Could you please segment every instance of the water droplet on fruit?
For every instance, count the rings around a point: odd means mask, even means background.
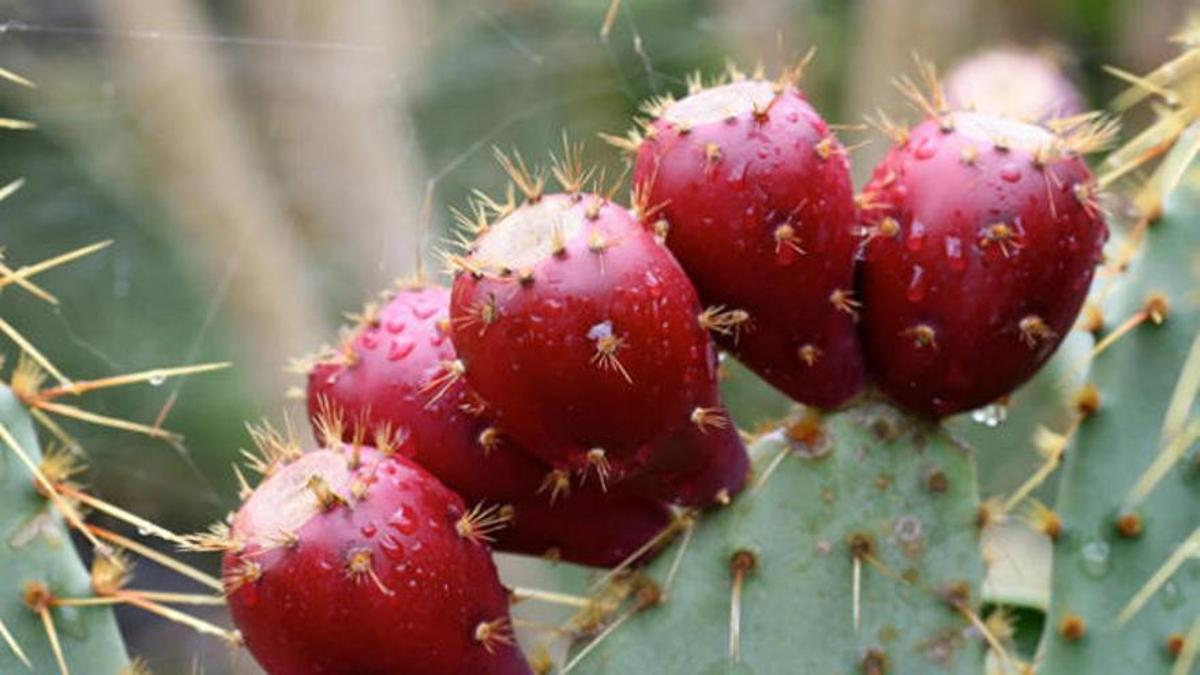
[[[167,378],[164,374],[157,372],[148,378],[148,384],[155,387],[160,386],[165,383]]]
[[[375,332],[364,332],[360,339],[360,344],[365,349],[372,350],[378,345],[378,339],[374,333]]]
[[[396,318],[392,318],[387,320],[384,324],[385,329],[392,334],[399,334],[405,329],[406,325],[404,321]]]
[[[363,537],[367,538],[371,538],[375,536],[377,530],[376,526],[372,523],[366,523],[361,526],[360,531]]]
[[[906,239],[906,245],[909,250],[913,252],[919,251],[923,246],[925,234],[925,225],[921,222],[917,220],[913,220],[910,226]]]
[[[962,254],[962,242],[959,237],[949,236],[944,239],[945,252],[951,268],[957,271],[963,270],[966,265],[966,260]]]
[[[405,338],[401,338],[392,341],[388,350],[387,358],[392,361],[398,361],[409,355],[415,347],[415,343],[411,340]]]
[[[974,410],[971,414],[972,420],[990,428],[994,428],[1000,425],[1006,420],[1007,414],[1007,407],[999,403],[994,403]]]
[[[1086,575],[1097,579],[1102,578],[1109,571],[1109,545],[1103,540],[1096,539],[1085,543],[1080,550],[1079,566]]]
[[[923,267],[919,265],[914,265],[912,269],[912,274],[909,285],[906,290],[906,297],[911,302],[920,302],[925,299],[927,288]]]
[[[1000,175],[1002,179],[1010,183],[1014,183],[1020,180],[1022,174],[1019,168],[1011,164],[1008,164],[1001,168]]]
[[[435,314],[438,311],[436,306],[421,304],[423,305],[417,305],[413,310],[413,314],[419,319],[424,320],[429,318]]]
[[[387,558],[394,560],[404,560],[406,556],[403,545],[394,535],[388,534],[383,537],[379,544],[380,549]],[[397,571],[402,571],[398,568]]]
[[[936,153],[937,149],[936,144],[928,137],[924,137],[918,144],[914,151],[915,158],[919,160],[927,160],[933,157]]]
[[[401,505],[391,516],[388,521],[388,526],[403,534],[408,535],[413,534],[417,528],[417,523],[411,511],[408,507]]]

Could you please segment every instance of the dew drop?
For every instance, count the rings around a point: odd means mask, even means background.
[[[167,379],[165,375],[161,373],[157,372],[148,378],[148,383],[152,386],[157,387],[163,385]]]
[[[949,236],[944,239],[945,252],[951,268],[957,271],[965,270],[966,261],[962,253],[962,242],[959,237]]]
[[[925,225],[921,222],[917,220],[913,220],[910,226],[906,239],[906,245],[909,250],[913,252],[919,251],[923,246],[925,235]]]
[[[978,423],[990,428],[994,428],[999,426],[1007,419],[1007,407],[999,403],[994,403],[976,409],[971,413],[971,417],[974,422]]]
[[[1007,164],[1000,170],[1000,177],[1007,182],[1012,183],[1018,182],[1020,179],[1022,174],[1019,168],[1011,164]]]
[[[371,523],[366,523],[361,526],[360,531],[363,537],[367,538],[371,538],[375,536],[377,529],[375,525]]]
[[[391,341],[388,351],[387,358],[392,361],[398,361],[406,357],[413,351],[415,344],[412,340],[402,338]]]
[[[437,311],[437,307],[429,305],[418,305],[413,309],[413,313],[418,319],[425,320],[434,315]]]
[[[1079,565],[1083,572],[1093,578],[1099,579],[1106,575],[1110,567],[1109,554],[1109,545],[1103,540],[1096,539],[1087,542],[1083,545],[1080,551]]]
[[[912,269],[912,274],[909,285],[906,290],[906,296],[909,301],[914,303],[921,302],[926,297],[927,287],[923,267],[919,265],[914,265]]]
[[[403,332],[406,327],[406,323],[404,321],[397,318],[391,318],[384,322],[385,330],[393,335]]]
[[[378,339],[374,333],[375,332],[364,332],[360,339],[360,343],[364,349],[372,350],[378,346]]]
[[[388,526],[403,534],[408,535],[413,534],[417,528],[417,523],[408,507],[402,505],[392,514],[388,521]]]
[[[398,538],[391,534],[388,534],[383,537],[378,546],[385,556],[392,560],[405,560],[405,553],[403,545]]]
[[[928,137],[924,137],[918,144],[914,151],[915,158],[919,160],[927,160],[931,158],[936,154],[937,150],[936,144]]]

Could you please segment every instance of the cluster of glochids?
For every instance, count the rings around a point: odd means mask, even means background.
[[[1091,175],[1081,156],[1107,143],[1115,129],[1095,114],[1040,124],[948,107],[929,66],[921,65],[926,92],[907,79],[900,83],[925,116],[912,129],[878,118],[894,145],[861,194],[853,194],[848,151],[796,86],[804,63],[774,80],[732,72],[710,88],[695,80],[687,98],[655,100],[630,136],[610,139],[633,154],[633,207],[625,208],[569,142],[551,169],[561,191],[547,192],[546,174],[500,154],[512,185],[504,202],[480,196],[459,219],[473,235],[450,261],[453,289],[426,283],[399,284],[357,315],[339,345],[306,362],[308,411],[323,450],[305,454],[281,438],[262,438],[267,458],[256,467],[268,478],[248,498],[220,538],[229,604],[252,652],[272,672],[388,672],[403,662],[405,672],[521,672],[527,668],[513,642],[506,597],[489,556],[492,548],[596,566],[623,566],[649,557],[680,520],[728,503],[747,482],[749,457],[719,398],[717,346],[733,355],[785,394],[815,409],[837,408],[858,397],[869,384],[919,415],[938,417],[995,401],[1029,378],[1052,353],[1080,310],[1106,233]]]

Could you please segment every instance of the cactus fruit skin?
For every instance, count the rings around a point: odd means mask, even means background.
[[[29,659],[35,673],[57,673],[58,669],[46,632],[38,616],[22,601],[26,584],[41,582],[57,597],[89,597],[93,594],[87,569],[79,558],[64,523],[47,499],[36,490],[33,477],[5,443],[0,442],[0,547],[0,578],[5,589],[0,604],[0,618]],[[130,664],[111,608],[94,606],[49,609],[57,630],[67,666],[79,672],[116,673]],[[0,421],[36,463],[41,459],[33,424],[25,409],[7,387],[0,386]],[[0,641],[0,672],[28,672],[4,641]]]
[[[231,534],[238,547],[226,553],[222,565],[230,610],[252,654],[268,672],[283,674],[328,673],[531,673],[512,636],[507,597],[485,542],[487,521],[471,521],[462,500],[425,471],[400,454],[384,454],[370,447],[344,445],[305,454],[273,470],[233,517]]]
[[[1035,51],[1009,48],[983,51],[968,57],[949,71],[944,81],[947,99],[954,107],[1001,115],[1023,120],[1042,121],[1055,117],[1063,117],[1084,113],[1087,108],[1078,89],[1052,57]]]
[[[748,490],[727,508],[701,517],[691,536],[666,550],[645,572],[659,585],[661,603],[640,610],[599,643],[577,663],[571,673],[980,673],[983,666],[981,639],[970,631],[967,620],[948,605],[943,590],[968,588],[970,606],[976,606],[983,569],[975,520],[978,504],[972,457],[933,428],[882,405],[863,405],[826,417],[822,435],[807,444],[786,439],[805,435],[776,429],[751,446],[760,471],[787,443],[797,443],[762,485]],[[887,574],[868,562],[861,563],[861,625],[855,630],[852,598],[853,560],[847,543],[861,535],[873,542],[872,557],[889,570]],[[739,663],[730,657],[730,623],[735,561],[739,552],[753,553],[754,567],[744,575],[740,603]],[[678,557],[678,568],[669,586],[666,580]]]
[[[1186,635],[1200,615],[1200,583],[1195,560],[1186,563],[1125,622],[1118,618],[1134,597],[1200,527],[1200,471],[1193,438],[1191,454],[1183,454],[1139,504],[1129,496],[1134,487],[1163,450],[1195,428],[1200,410],[1194,399],[1177,409],[1176,425],[1168,424],[1168,412],[1189,359],[1195,369],[1196,339],[1200,332],[1200,309],[1195,294],[1200,282],[1195,256],[1200,252],[1200,176],[1194,163],[1179,188],[1167,198],[1161,219],[1151,224],[1125,276],[1114,279],[1104,306],[1113,326],[1147,307],[1149,298],[1165,298],[1165,319],[1158,325],[1148,320],[1114,342],[1092,361],[1090,381],[1099,395],[1099,409],[1083,421],[1061,467],[1057,509],[1068,534],[1056,543],[1044,659],[1039,671],[1048,675],[1090,672],[1170,674],[1174,665],[1166,643],[1172,634]],[[1081,620],[1086,634],[1071,642],[1059,631],[1072,616]],[[1171,163],[1193,146],[1200,127],[1193,127],[1179,142]],[[1115,524],[1120,517],[1136,518],[1141,532],[1120,534]]]
[[[673,516],[671,511],[662,501],[637,494],[618,485],[605,490],[590,482],[585,486],[572,488],[570,494],[560,496],[551,504],[543,494],[514,501],[507,505],[511,519],[495,536],[493,546],[496,550],[540,556],[546,559],[596,567],[613,567],[625,561],[669,525]],[[639,559],[643,562],[658,551],[652,549]]]
[[[865,191],[873,205],[861,214],[870,234],[859,270],[859,289],[863,305],[863,339],[871,372],[883,392],[911,410],[936,418],[998,400],[1030,377],[1050,357],[1075,320],[1085,298],[1108,231],[1102,216],[1089,200],[1091,172],[1065,139],[1045,128],[983,113],[954,112],[921,122],[875,169]]]
[[[478,400],[462,380],[447,376],[457,357],[449,336],[448,289],[434,285],[396,288],[378,308],[368,308],[361,325],[350,336],[342,355],[316,364],[309,373],[307,393],[308,414],[315,426],[327,407],[340,420],[345,441],[350,442],[357,436],[371,442],[378,431],[407,436],[413,441],[402,446],[415,452],[411,458],[470,502],[482,500],[500,501],[535,494],[549,469],[514,446],[511,440],[494,427]]]
[[[344,442],[371,440],[379,433],[405,438],[399,449],[472,504],[504,505],[513,518],[494,535],[493,548],[503,551],[541,555],[589,566],[612,566],[623,560],[671,521],[669,509],[657,501],[616,488],[606,493],[597,482],[545,494],[550,467],[521,450],[495,426],[485,406],[462,379],[446,379],[447,369],[457,358],[450,340],[448,311],[449,289],[434,285],[404,286],[387,293],[381,306],[369,307],[359,327],[348,338],[343,356],[316,364],[309,374],[307,403],[310,418],[320,437],[333,416]],[[586,534],[579,524],[589,522]]]
[[[641,227],[629,210],[600,196],[578,193],[537,195],[489,225],[472,246],[455,277],[451,300],[453,339],[469,383],[492,407],[500,425],[527,449],[563,471],[604,474],[610,482],[651,470],[670,473],[700,472],[718,452],[745,452],[736,434],[690,434],[691,443],[680,442],[680,433],[690,427],[715,431],[729,425],[717,388],[715,348],[700,321],[701,309],[692,284],[669,252]]]
[[[836,407],[860,392],[865,382],[865,369],[855,325],[856,303],[852,295],[855,259],[861,240],[855,233],[853,190],[846,151],[797,87],[756,80],[746,80],[703,90],[663,107],[638,149],[634,174],[645,225],[660,234],[688,272],[706,304],[748,312],[750,325],[716,334],[719,344],[774,386],[797,401],[826,408]]]

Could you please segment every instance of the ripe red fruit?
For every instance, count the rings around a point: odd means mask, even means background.
[[[713,324],[718,342],[764,379],[797,401],[826,408],[840,405],[863,389],[865,370],[855,326],[858,304],[853,294],[855,256],[861,240],[855,234],[853,191],[846,151],[800,90],[786,80],[776,83],[751,78],[694,92],[683,100],[659,104],[641,139],[635,138],[637,151],[634,177],[643,222],[663,239],[690,275],[705,303],[744,313]],[[730,318],[748,320],[748,326],[729,325]]]
[[[569,495],[560,496],[551,505],[543,494],[514,501],[511,505],[511,521],[497,534],[495,547],[503,550],[598,567],[613,567],[625,561],[670,525],[673,516],[670,510],[656,498],[635,495],[621,486],[612,486],[605,490],[596,485],[590,484],[581,488],[573,487]],[[648,562],[659,551],[650,550],[636,562]]]
[[[584,476],[592,472],[611,482],[648,470],[693,472],[703,468],[711,451],[680,440],[690,430],[728,425],[717,388],[715,350],[699,318],[701,311],[693,286],[669,252],[640,227],[630,211],[602,197],[576,191],[542,196],[540,184],[517,173],[528,199],[520,206],[502,209],[494,223],[486,224],[467,257],[458,259],[451,304],[454,340],[471,386],[493,405],[499,423],[526,447],[558,468]]]
[[[657,501],[615,490],[605,494],[597,483],[572,489],[545,463],[525,453],[497,427],[482,401],[458,375],[457,357],[449,337],[448,289],[434,285],[406,285],[384,294],[383,304],[369,304],[339,353],[311,368],[308,385],[308,413],[323,443],[404,439],[399,449],[472,504],[494,505],[508,519],[507,524],[490,535],[497,550],[541,555],[549,553],[562,560],[591,566],[611,566],[621,561],[670,522],[670,510]]]
[[[1029,379],[1050,356],[1078,317],[1108,230],[1096,204],[1093,178],[1080,154],[1102,144],[1111,133],[1110,126],[1075,119],[1074,129],[1056,131],[991,114],[947,111],[937,94],[932,102],[921,98],[931,116],[910,131],[895,129],[899,142],[878,166],[865,190],[863,219],[870,232],[858,284],[864,304],[863,335],[871,371],[882,391],[911,409],[932,416],[942,416],[990,403]]]
[[[340,440],[351,441],[356,436],[371,442],[379,434],[412,438],[401,447],[414,453],[411,458],[473,504],[484,499],[495,502],[533,495],[539,488],[549,468],[516,447],[488,418],[483,401],[474,395],[459,376],[459,364],[449,335],[448,290],[436,285],[402,286],[384,295],[382,304],[368,304],[357,326],[334,356],[319,362],[309,371],[307,396],[308,412],[314,424],[322,419],[340,428]]]
[[[279,463],[234,516],[230,534],[233,545],[222,560],[229,607],[251,653],[268,672],[279,675],[408,673],[438,675],[446,673],[531,673],[512,637],[507,593],[499,580],[489,549],[476,535],[488,526],[487,518],[467,510],[460,498],[407,458],[366,447],[343,446],[304,454]]]

